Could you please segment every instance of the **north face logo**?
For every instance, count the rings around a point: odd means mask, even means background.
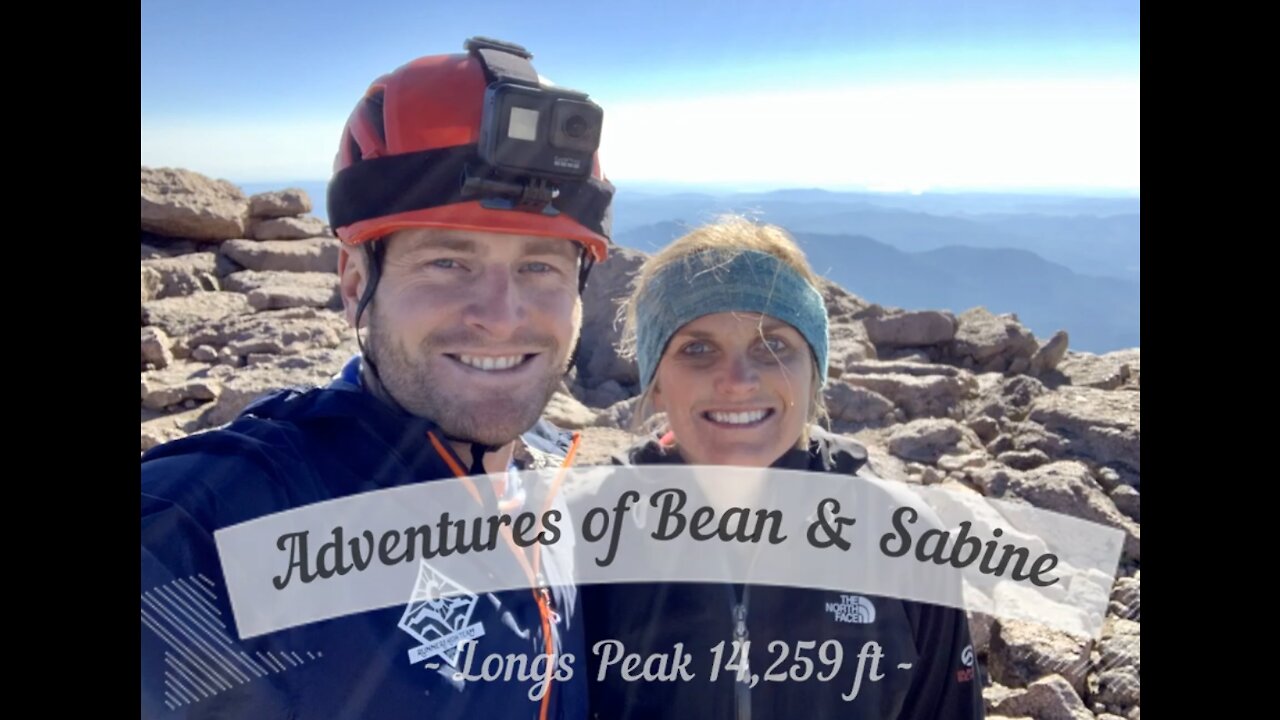
[[[868,598],[860,595],[840,595],[840,602],[827,602],[825,611],[832,613],[836,622],[859,624],[869,624],[874,622],[876,614],[874,606]]]

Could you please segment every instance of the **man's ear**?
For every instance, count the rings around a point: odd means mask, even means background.
[[[363,247],[341,243],[338,259],[339,288],[345,315],[348,323],[352,328],[356,328],[356,312],[360,299],[364,292],[368,278],[367,267],[367,255]]]

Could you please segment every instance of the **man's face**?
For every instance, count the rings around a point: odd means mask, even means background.
[[[451,437],[501,446],[534,425],[564,374],[580,329],[581,306],[577,291],[579,246],[569,240],[471,231],[425,229],[398,231],[387,240],[385,263],[373,300],[365,312],[369,331],[366,350],[373,359],[383,386],[407,411],[435,422]],[[350,322],[367,276],[363,261],[356,261],[357,251],[343,264],[343,294]]]

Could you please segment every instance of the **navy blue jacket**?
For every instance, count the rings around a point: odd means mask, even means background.
[[[454,477],[455,473],[427,437],[428,431],[443,437],[431,422],[399,412],[353,384],[355,364],[344,371],[349,381],[326,388],[281,391],[251,405],[229,426],[176,440],[143,454],[141,466],[142,715],[163,718],[539,718],[544,707],[527,696],[536,681],[506,680],[458,682],[440,657],[411,663],[409,652],[424,643],[399,626],[411,605],[412,587],[405,587],[405,604],[305,625],[241,641],[234,622],[213,537],[215,530],[269,514],[376,489]],[[478,659],[497,653],[537,657],[545,649],[544,613],[533,590],[521,589],[476,597],[470,623],[482,623],[485,632],[473,651]],[[554,651],[583,657],[583,628],[573,588],[555,588],[546,597]],[[570,681],[552,681],[545,718],[582,718],[586,713],[585,677],[576,672]],[[548,424],[539,423],[541,449],[568,448]]]
[[[892,598],[795,587],[684,583],[587,585],[580,588],[587,624],[591,717],[609,720],[658,717],[735,718],[870,718],[886,720],[976,720],[984,716],[981,682],[965,613],[959,609]],[[865,472],[866,451],[856,443],[813,426],[808,451],[796,449],[781,457],[774,467],[846,474]],[[598,680],[602,656],[594,652],[597,642],[617,639],[629,654],[667,653],[671,665],[680,661],[673,649],[679,644],[693,680],[623,680],[618,663],[606,668],[604,680]],[[634,465],[683,462],[678,453],[654,440],[632,448],[614,463]],[[748,668],[761,678],[771,671],[778,682],[759,680],[755,686],[737,682],[733,671],[725,671],[735,640],[750,642]],[[862,649],[873,642],[880,648],[879,680],[872,682],[870,652],[856,696],[851,695]],[[840,644],[843,658],[838,674],[823,682],[818,676],[831,673],[819,654],[835,658],[832,640]],[[718,677],[712,682],[714,647],[723,642]],[[807,677],[801,655],[812,663]]]

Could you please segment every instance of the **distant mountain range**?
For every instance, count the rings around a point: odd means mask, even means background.
[[[655,195],[620,191],[615,202],[615,234],[620,237],[640,227],[678,220],[694,226],[724,213],[740,213],[782,226],[793,232],[869,236],[905,251],[925,251],[951,246],[1025,249],[1080,273],[1131,280],[1140,280],[1140,206],[1137,198],[1080,198],[1024,195],[942,194],[932,195],[837,193],[818,190],[794,190],[769,193],[719,196],[700,194]]]
[[[953,246],[910,252],[865,236],[793,232],[816,272],[873,303],[910,309],[948,309],[957,313],[978,305],[996,313],[1013,313],[1041,339],[1046,339],[1059,329],[1068,330],[1072,349],[1101,353],[1140,345],[1140,288],[1138,282],[1080,274],[1024,249]],[[651,252],[687,232],[686,225],[669,221],[627,231],[613,238],[621,245]]]
[[[614,242],[653,253],[694,226],[726,213],[740,213],[787,228],[801,242],[816,271],[872,302],[911,309],[949,309],[957,313],[980,304],[995,313],[1012,312],[1044,339],[1060,328],[1069,331],[1071,348],[1099,353],[1140,345],[1140,200],[1136,198],[977,193],[897,194],[800,189],[718,195],[694,192],[661,193],[622,185],[614,201]],[[327,220],[324,181],[241,183],[248,194],[290,186],[304,188],[312,199],[314,215]]]

